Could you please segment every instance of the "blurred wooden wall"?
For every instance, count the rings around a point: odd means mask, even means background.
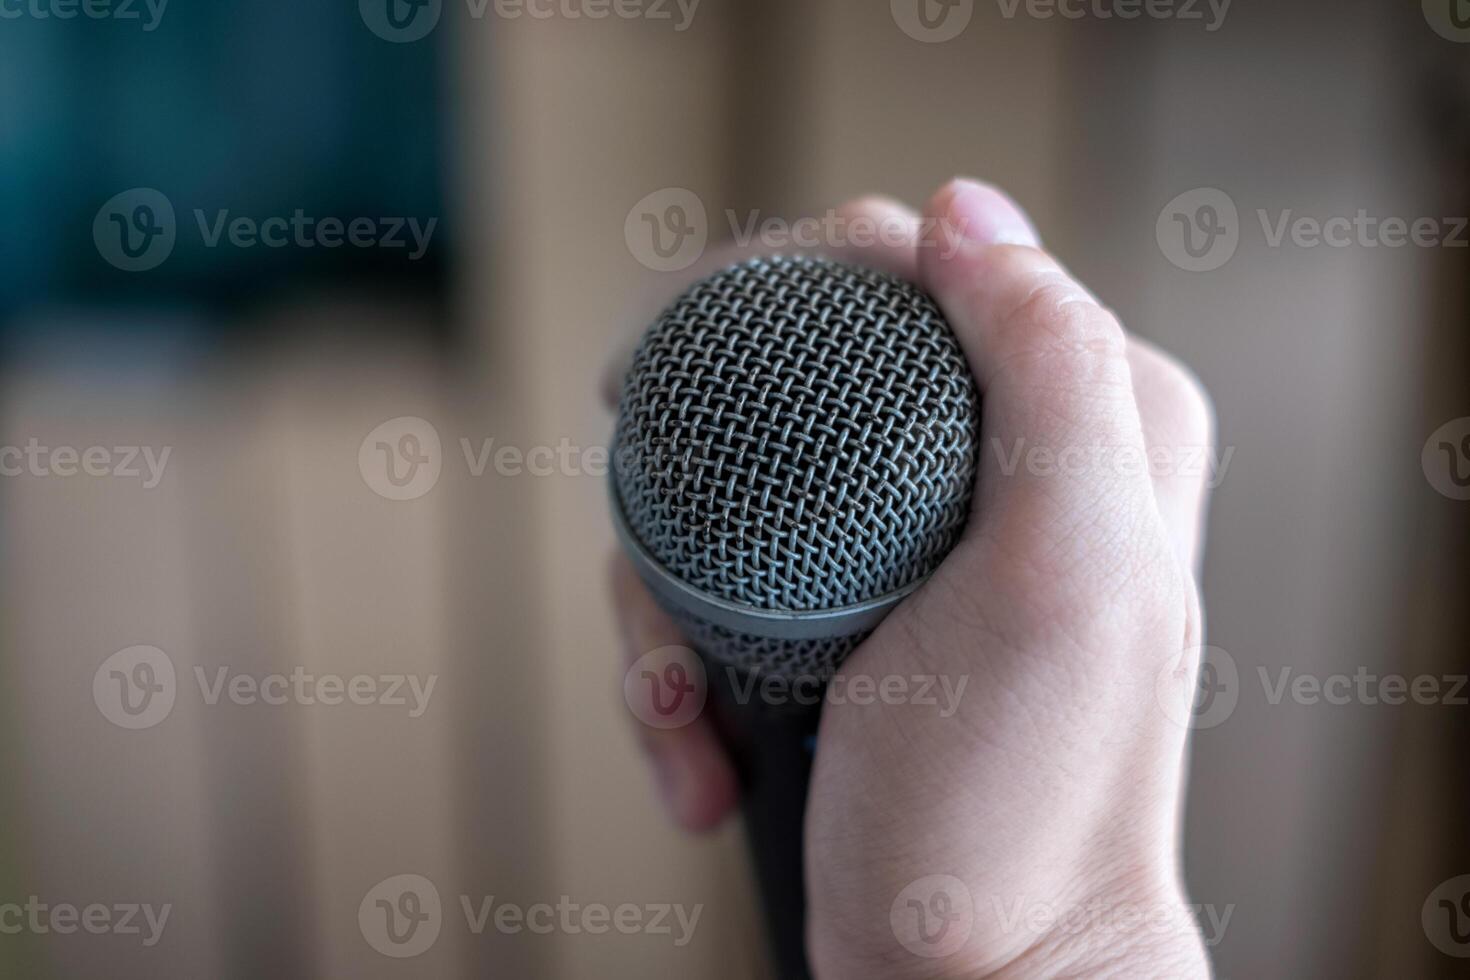
[[[515,19],[461,37],[462,89],[468,111],[461,187],[475,233],[464,252],[463,312],[482,350],[468,377],[491,407],[495,434],[516,445],[607,445],[612,419],[600,402],[600,377],[615,343],[630,333],[660,285],[627,251],[623,219],[639,197],[668,184],[697,188],[712,201],[723,200],[735,183],[729,152],[728,109],[739,78],[734,5],[707,5],[686,33],[674,35],[668,22]],[[548,859],[526,876],[535,894],[581,896],[583,901],[705,904],[695,940],[680,950],[659,936],[557,936],[537,962],[544,976],[760,976],[763,952],[737,827],[708,842],[691,840],[673,830],[657,804],[653,782],[639,754],[621,692],[621,651],[606,591],[607,560],[613,549],[603,481],[587,476],[509,480],[497,507],[514,522],[486,564],[506,566],[493,578],[503,612],[492,629],[513,629],[521,644],[501,655],[522,660],[543,754],[540,819]]]
[[[1382,848],[1376,859],[1377,921],[1372,940],[1376,976],[1463,977],[1464,965],[1428,944],[1420,912],[1430,896],[1446,879],[1470,873],[1470,780],[1464,763],[1470,740],[1470,711],[1462,705],[1407,712],[1396,720],[1394,769],[1387,795]],[[1415,556],[1408,578],[1406,673],[1447,677],[1470,677],[1470,647],[1463,640],[1470,628],[1470,607],[1463,599],[1470,591],[1470,505],[1442,496],[1427,485],[1417,489],[1418,514],[1410,534]],[[1470,416],[1470,252],[1459,249],[1443,251],[1427,260],[1419,284],[1428,297],[1430,327],[1424,343],[1425,379],[1417,402],[1421,432],[1426,438],[1448,420]],[[1435,38],[1406,38],[1404,46],[1420,67],[1421,123],[1428,131],[1432,145],[1423,181],[1450,215],[1470,215],[1470,64]]]

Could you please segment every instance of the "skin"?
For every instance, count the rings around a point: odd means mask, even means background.
[[[1007,476],[996,463],[1013,447],[1110,447],[1120,453],[1210,447],[1213,415],[1200,385],[1177,362],[1133,336],[1044,250],[1029,220],[1009,198],[990,186],[958,178],[934,193],[921,217],[892,201],[871,197],[848,204],[840,213],[909,229],[907,241],[828,250],[914,280],[934,295],[956,332],[984,397],[981,460],[967,534],[929,581],[892,613],[841,668],[846,678],[927,675],[969,680],[953,716],[914,704],[831,702],[824,707],[806,821],[809,956],[820,977],[1207,977],[1209,966],[1180,881],[1178,845],[1188,719],[1203,628],[1195,571],[1200,556],[1205,474],[1094,464],[1056,471],[1022,465]],[[638,728],[672,819],[692,831],[719,825],[739,802],[736,777],[707,718],[680,729]],[[965,943],[943,958],[918,956],[898,940],[889,911],[906,886],[931,874],[957,877],[972,899]],[[682,639],[622,558],[616,558],[612,580],[627,660]],[[1149,928],[1103,917],[1068,927],[1043,919],[1016,920],[1015,909],[1135,911],[1149,916]]]

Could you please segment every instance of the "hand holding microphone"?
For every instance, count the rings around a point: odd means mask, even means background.
[[[845,209],[845,216],[912,227],[908,243],[842,249],[836,257],[918,283],[942,309],[984,400],[969,516],[907,595],[904,583],[886,579],[838,596],[831,607],[851,612],[869,598],[879,615],[847,623],[874,631],[852,650],[837,653],[831,691],[919,679],[964,692],[947,715],[919,699],[829,697],[822,708],[803,827],[788,828],[805,839],[806,952],[817,976],[1037,976],[1112,972],[1132,976],[1203,976],[1208,974],[1198,933],[1185,912],[1176,851],[1186,726],[1193,687],[1202,622],[1193,578],[1204,497],[1203,476],[1108,465],[1107,459],[1146,458],[1149,447],[1204,447],[1212,437],[1208,404],[1188,374],[1165,356],[1124,333],[1111,315],[1042,250],[1029,222],[1005,196],[983,185],[955,180],[930,200],[927,223],[889,202],[864,201]],[[679,823],[697,829],[715,824],[737,803],[739,779],[713,717],[644,735],[667,802]],[[688,638],[643,583],[658,580],[619,558],[614,583],[629,659]],[[1146,912],[1150,928],[1092,930],[1070,910],[1126,908]],[[1036,466],[1075,446],[1090,466]],[[757,635],[770,624],[737,618],[724,629],[754,624]],[[697,633],[706,615],[684,620]]]

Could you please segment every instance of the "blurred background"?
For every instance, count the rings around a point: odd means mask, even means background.
[[[767,966],[737,825],[696,841],[670,830],[656,804],[623,700],[604,569],[613,543],[594,455],[612,424],[597,395],[604,360],[700,267],[684,268],[750,222],[823,214],[851,196],[878,191],[917,204],[954,173],[1001,184],[1029,210],[1049,244],[1131,327],[1189,362],[1214,395],[1222,450],[1202,583],[1226,710],[1201,711],[1192,749],[1185,864],[1193,901],[1230,915],[1212,950],[1220,977],[1455,977],[1470,949],[1466,696],[1470,441],[1467,347],[1470,187],[1470,11],[1461,0],[1179,4],[792,0],[566,1],[365,0],[322,5],[0,0],[0,773],[0,975],[20,977],[762,977]],[[703,906],[690,936],[470,928],[487,897],[497,902]],[[1396,705],[1355,693],[1346,703],[1271,693],[1284,676],[1434,678],[1440,695]],[[368,912],[410,874],[434,933],[412,959],[383,955]],[[10,928],[4,905],[105,906],[112,928]],[[365,679],[359,704],[320,686],[269,701],[263,678]],[[1379,224],[1329,243],[1289,229],[1362,212]],[[533,447],[566,447],[557,465],[534,464]],[[1425,231],[1392,243],[1388,217]]]

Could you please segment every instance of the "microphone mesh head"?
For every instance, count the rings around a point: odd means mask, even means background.
[[[934,301],[911,283],[874,271],[814,257],[775,257],[750,260],[701,280],[665,311],[644,336],[624,383],[616,434],[615,485],[627,527],[650,558],[676,579],[710,597],[761,611],[820,612],[867,601],[913,585],[931,573],[959,538],[969,513],[978,444],[979,401],[965,357]],[[750,636],[708,624],[676,607],[673,613],[704,652],[737,665],[792,674],[828,674],[862,635],[800,641]]]

